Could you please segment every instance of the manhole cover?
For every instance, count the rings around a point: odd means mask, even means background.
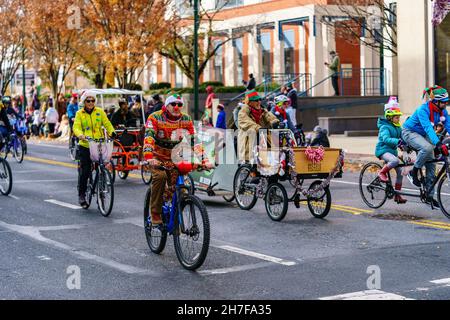
[[[413,221],[422,220],[425,218],[416,216],[409,214],[391,213],[389,214],[382,214],[370,215],[370,217],[378,219],[387,220],[407,221]]]

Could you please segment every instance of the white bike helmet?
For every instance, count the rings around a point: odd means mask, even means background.
[[[289,98],[287,96],[283,95],[276,96],[274,100],[277,105],[281,105],[285,102],[289,102]]]

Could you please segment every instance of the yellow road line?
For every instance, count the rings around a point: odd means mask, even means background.
[[[53,160],[40,158],[27,156],[24,159],[32,162],[35,162],[53,165],[66,167],[71,168],[77,168],[79,167],[75,164],[72,164]]]
[[[340,211],[353,214],[354,215],[361,215],[362,213],[362,212],[346,209],[332,205],[331,208],[336,210],[339,211]]]
[[[47,159],[34,157],[28,156],[26,156],[25,159],[26,160],[33,162],[48,164],[52,165],[65,167],[69,168],[73,168],[77,169],[78,167],[78,165],[64,162]],[[133,178],[137,178],[140,179],[141,177],[140,175],[131,173],[130,172],[129,177]]]
[[[409,222],[412,224],[428,227],[433,228],[439,229],[450,230],[450,226],[444,226],[435,224],[419,222]]]
[[[446,226],[450,227],[450,223],[446,223],[438,221],[430,220],[422,220],[418,221],[421,222],[426,223],[439,225]]]
[[[363,213],[373,213],[374,211],[372,210],[362,209],[354,207],[348,206],[337,204],[336,204],[332,206],[340,207],[346,209],[357,211]]]

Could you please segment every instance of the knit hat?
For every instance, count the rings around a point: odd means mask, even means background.
[[[184,104],[183,100],[180,94],[174,94],[172,95],[167,97],[165,101],[165,106],[171,105],[170,104],[175,102],[176,103],[180,103]]]
[[[84,101],[89,97],[94,97],[92,98],[96,99],[97,94],[89,90],[85,91],[84,91],[81,96],[80,101],[81,104],[84,104]]]
[[[397,97],[393,96],[391,96],[387,104],[385,104],[384,109],[385,112],[390,109],[400,109],[399,103],[398,102]]]
[[[261,99],[261,98],[258,93],[255,89],[254,89],[247,92],[246,93],[245,97],[247,101],[260,101]]]

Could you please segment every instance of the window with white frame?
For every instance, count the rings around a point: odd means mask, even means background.
[[[244,0],[215,0],[215,8],[217,9],[235,7],[244,5]]]
[[[271,58],[271,33],[269,32],[262,32],[261,35],[261,49],[262,65],[262,69],[264,74],[270,74],[272,69],[271,66],[272,63]]]
[[[224,82],[223,81],[223,46],[220,46],[216,52],[213,63],[214,71],[214,81]],[[222,42],[223,41],[217,40],[215,41],[214,42],[214,47],[215,47],[219,46]]]
[[[243,64],[244,60],[243,49],[243,37],[235,39],[236,59],[237,84],[241,84],[243,80]]]

